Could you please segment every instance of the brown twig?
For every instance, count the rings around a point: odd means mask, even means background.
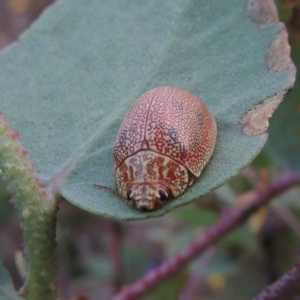
[[[133,284],[123,288],[120,293],[113,297],[113,300],[133,300],[138,298],[161,283],[167,278],[175,274],[187,264],[223,237],[227,233],[237,227],[262,206],[272,199],[275,196],[283,192],[296,184],[300,184],[300,174],[290,173],[286,173],[269,186],[255,191],[252,202],[229,211],[225,211],[221,216],[218,222],[205,231],[203,235],[197,239],[185,249],[174,256],[157,268],[149,272],[142,278]]]
[[[294,297],[300,293],[300,261],[290,271],[286,273],[280,278],[275,282],[267,287],[258,295],[251,300],[290,300]]]

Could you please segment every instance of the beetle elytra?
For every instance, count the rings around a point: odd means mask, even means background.
[[[214,118],[202,101],[192,94],[182,89],[174,87],[163,86],[151,90],[142,95],[133,106],[122,123],[114,145],[113,155],[115,164],[115,175],[120,196],[130,205],[134,203],[139,210],[148,211],[159,209],[168,198],[177,197],[183,193],[194,181],[195,177],[199,177],[202,171],[209,161],[213,153],[217,134],[217,126]]]

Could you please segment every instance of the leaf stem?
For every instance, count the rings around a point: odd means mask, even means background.
[[[131,285],[124,287],[119,294],[118,293],[112,300],[133,300],[138,298],[161,283],[169,277],[175,274],[187,264],[202,253],[211,246],[222,238],[226,234],[237,227],[246,220],[251,215],[268,202],[275,196],[283,192],[296,184],[300,184],[300,174],[290,173],[285,173],[273,183],[265,188],[257,189],[253,195],[252,201],[243,206],[239,206],[232,210],[225,211],[221,216],[218,222],[206,230],[202,235],[186,248],[168,260],[157,268],[149,272],[143,277]]]
[[[22,146],[19,140],[19,134],[13,131],[0,113],[0,167],[4,174],[8,182],[8,187],[11,191],[19,211],[21,226],[23,230],[26,249],[27,277],[25,284],[20,291],[20,295],[31,300],[51,300],[56,299],[56,276],[57,270],[55,252],[55,225],[58,203],[55,199],[52,193],[46,191],[35,174],[33,164],[29,159],[26,151]]]

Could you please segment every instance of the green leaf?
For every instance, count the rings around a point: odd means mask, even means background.
[[[56,182],[60,187],[60,193],[72,203],[91,212],[121,219],[140,219],[160,216],[176,207],[189,203],[219,186],[252,161],[262,148],[267,138],[266,123],[270,108],[274,110],[294,81],[294,68],[290,61],[284,28],[278,21],[273,1],[264,1],[264,7],[260,7],[261,1],[245,0],[210,1],[200,0],[131,1],[103,0],[74,0],[70,1],[60,1],[47,10],[22,38],[20,42],[3,53],[0,58],[0,71],[1,109],[11,126],[20,132],[22,142],[29,152],[38,174],[45,183]],[[212,159],[198,181],[182,196],[167,203],[163,208],[151,213],[142,213],[130,207],[109,191],[95,188],[92,184],[97,183],[114,188],[112,149],[119,126],[129,108],[142,93],[154,87],[163,85],[178,86],[195,94],[206,103],[216,118],[218,125],[217,145]],[[71,169],[71,175],[64,181]]]
[[[300,172],[300,78],[298,73],[294,89],[287,95],[286,99],[275,113],[270,123],[270,133],[269,140],[266,146],[266,152],[271,154],[283,167]],[[299,29],[296,24],[294,29],[293,26],[293,22],[290,27],[290,37],[292,48],[291,54],[293,61],[298,69],[300,68],[300,46]],[[280,12],[282,16],[286,12],[281,7]],[[300,2],[297,7],[300,8]]]

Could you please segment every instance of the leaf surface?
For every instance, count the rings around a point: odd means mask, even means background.
[[[20,41],[2,53],[0,57],[0,107],[11,126],[21,134],[21,141],[28,150],[38,174],[45,183],[56,182],[62,195],[72,203],[91,212],[119,219],[140,219],[160,216],[173,209],[197,199],[219,186],[252,161],[262,148],[267,138],[267,120],[286,92],[293,84],[295,74],[293,65],[289,59],[289,50],[285,29],[278,19],[273,1],[166,0],[162,1],[73,0],[60,1],[47,10],[22,37]],[[217,143],[213,158],[199,179],[179,198],[170,201],[162,208],[152,213],[142,213],[130,207],[109,191],[95,188],[92,184],[97,183],[115,188],[113,169],[112,149],[118,129],[129,108],[140,95],[150,89],[162,85],[176,86],[190,91],[205,102],[215,117],[218,125]]]

